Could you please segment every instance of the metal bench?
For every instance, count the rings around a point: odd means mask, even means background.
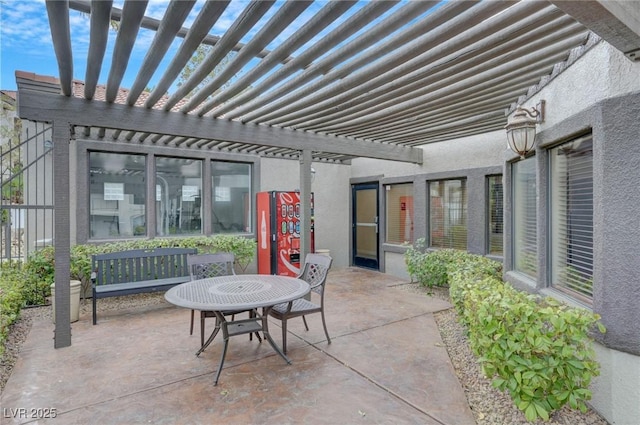
[[[187,255],[198,253],[196,248],[156,248],[154,249],[142,249],[123,251],[97,255],[92,255],[92,284],[93,324],[97,324],[97,299],[102,298],[160,291],[164,291],[174,286],[190,280],[189,268],[187,264]]]

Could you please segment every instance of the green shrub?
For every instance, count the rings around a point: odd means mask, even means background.
[[[585,309],[571,308],[551,298],[543,298],[520,291],[499,279],[489,265],[482,262],[468,261],[456,270],[450,269],[449,277],[451,298],[461,321],[467,326],[470,346],[479,359],[484,373],[492,382],[494,386],[509,393],[516,406],[523,411],[527,420],[549,419],[549,414],[568,403],[574,409],[587,410],[585,402],[591,398],[589,387],[592,377],[599,375],[599,365],[596,361],[590,334],[596,325],[600,332],[606,331],[599,322],[600,316]]]
[[[0,263],[0,357],[4,352],[4,342],[8,334],[9,328],[18,318],[21,309],[24,305],[25,301],[23,294],[23,286],[25,282],[25,273],[20,262],[14,261],[12,262],[4,262]]]
[[[24,264],[25,278],[25,284],[23,290],[23,294],[26,305],[43,305],[50,294],[50,286],[54,281],[54,272],[55,268],[53,247],[45,247],[31,253]]]
[[[420,238],[411,246],[407,250],[404,255],[405,263],[407,266],[407,270],[412,279],[421,285],[431,288],[448,286],[447,269],[447,261],[443,258],[442,251],[436,251],[430,252],[426,250],[425,238]]]
[[[404,257],[408,272],[413,281],[417,281],[420,285],[428,287],[445,287],[449,286],[449,275],[454,272],[466,268],[470,268],[491,274],[495,276],[501,276],[502,264],[481,256],[469,254],[465,251],[450,249],[443,249],[431,251],[426,251],[425,238],[421,238],[416,241],[414,245],[409,247],[405,253]]]

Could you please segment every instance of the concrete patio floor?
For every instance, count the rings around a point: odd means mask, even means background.
[[[289,323],[288,354],[293,363],[289,365],[265,342],[251,341],[245,336],[232,337],[218,386],[212,386],[222,347],[220,335],[198,358],[199,331],[188,334],[190,311],[166,303],[126,310],[99,312],[98,325],[92,327],[90,314],[81,315],[80,321],[72,324],[72,346],[54,350],[52,338],[54,325],[45,319],[35,321],[0,400],[2,408],[0,423],[121,424],[349,424],[440,424],[455,425],[476,424],[438,331],[433,313],[451,307],[446,301],[393,288],[402,281],[387,275],[357,268],[331,269],[327,282],[326,303],[327,324],[333,343],[327,344],[319,315],[308,316],[309,332],[305,331],[301,318]],[[281,329],[278,321],[270,321],[270,330],[277,344],[281,343]],[[55,409],[56,419],[36,419],[47,409]],[[213,319],[207,319],[207,330],[213,330]]]

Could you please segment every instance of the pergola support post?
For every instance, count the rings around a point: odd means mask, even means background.
[[[55,253],[54,258],[56,267],[54,272],[55,288],[55,315],[54,348],[61,348],[71,346],[70,295],[70,185],[69,156],[70,150],[69,146],[71,133],[69,123],[58,120],[53,120],[53,156],[54,196],[54,243]]]
[[[300,195],[301,201],[300,221],[301,227],[301,241],[300,264],[302,268],[306,254],[311,252],[311,178],[312,150],[302,150],[300,158]]]

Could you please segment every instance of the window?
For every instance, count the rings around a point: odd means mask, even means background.
[[[146,235],[145,201],[146,197],[145,174],[145,156],[137,155],[96,152],[89,152],[89,172],[90,188],[89,203],[90,237],[96,239],[129,237]]]
[[[514,269],[535,278],[537,277],[537,230],[536,207],[536,176],[535,157],[514,163],[512,167],[513,191],[512,201],[513,219],[513,249]]]
[[[488,186],[488,253],[491,255],[503,255],[503,189],[502,176],[490,176],[487,178]]]
[[[201,160],[178,158],[156,157],[156,208],[157,220],[156,224],[157,234],[161,236],[176,234],[200,234],[202,228],[201,215],[202,165]]]
[[[413,243],[414,239],[413,218],[413,183],[408,183],[404,184],[386,185],[386,242],[394,244]]]
[[[456,179],[454,180],[435,181],[429,183],[429,187],[430,197],[429,202],[430,246],[436,248],[450,248],[463,250],[467,250],[467,200],[466,179]]]
[[[212,225],[213,233],[228,233],[251,232],[252,193],[251,188],[251,164],[224,162],[212,162],[211,166],[212,182]]]
[[[592,297],[593,257],[593,160],[592,139],[589,135],[561,145],[550,150],[550,200],[551,280],[552,286],[589,302]]]

